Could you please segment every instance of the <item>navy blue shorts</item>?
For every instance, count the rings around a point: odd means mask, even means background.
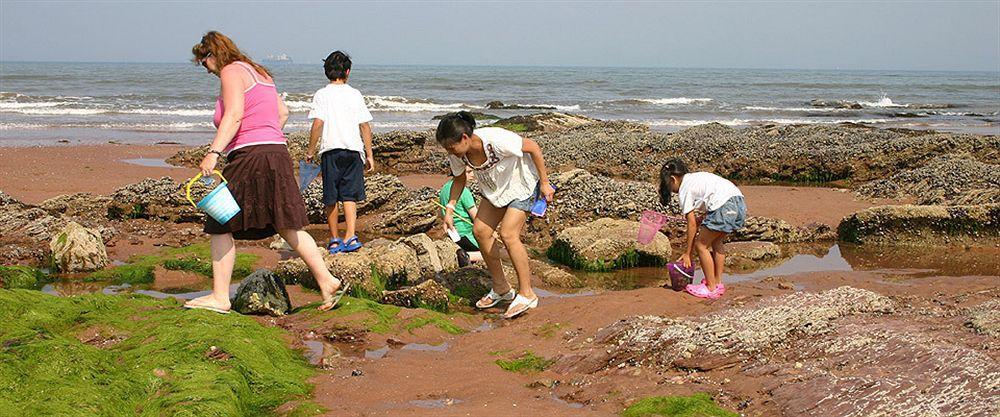
[[[364,174],[365,163],[358,151],[339,149],[333,149],[323,153],[321,161],[321,171],[323,186],[323,203],[327,206],[332,206],[339,202],[348,201],[357,202],[366,200]]]

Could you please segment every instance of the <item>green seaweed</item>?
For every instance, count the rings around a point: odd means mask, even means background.
[[[396,330],[400,322],[399,315],[400,307],[378,303],[369,299],[348,296],[343,298],[337,308],[333,311],[335,316],[341,316],[360,315],[364,316],[361,321],[365,328],[369,331],[376,333],[383,334],[390,333]]]
[[[447,315],[434,311],[430,311],[416,317],[412,318],[403,325],[404,329],[410,332],[428,325],[433,325],[443,331],[453,335],[465,334],[465,330],[452,322]]]
[[[269,415],[273,409],[290,400],[307,396],[311,390],[306,380],[314,373],[302,357],[284,344],[282,330],[263,326],[250,317],[180,309],[176,299],[158,300],[138,295],[111,296],[96,294],[65,298],[27,290],[0,290],[0,348],[0,409],[13,415],[108,416],[248,416]],[[115,337],[103,339],[83,335],[95,329]]]
[[[639,417],[656,416],[679,417],[736,417],[740,415],[717,406],[709,395],[705,393],[697,393],[690,396],[661,396],[644,398],[628,407],[620,414],[624,417]]]
[[[669,261],[661,257],[633,250],[627,251],[614,260],[589,260],[577,254],[567,243],[557,240],[549,248],[546,252],[547,256],[554,261],[561,263],[575,269],[590,272],[605,272],[636,267],[649,266],[663,266]]]
[[[85,281],[110,282],[117,284],[129,284],[133,285],[140,284],[149,284],[154,282],[155,278],[155,266],[143,263],[122,265],[94,272],[84,278]]]
[[[303,401],[297,404],[296,404],[294,408],[286,414],[284,414],[284,417],[310,417],[323,414],[328,410],[324,407],[312,401]]]
[[[8,289],[39,289],[46,283],[51,281],[50,277],[39,269],[29,266],[4,266],[0,265],[0,287]]]
[[[506,129],[515,132],[527,132],[528,130],[527,126],[522,123],[495,123],[489,126],[492,127],[498,127]]]
[[[200,243],[177,248],[171,248],[165,249],[154,255],[139,255],[130,257],[127,264],[94,272],[85,277],[84,281],[108,281],[117,284],[149,284],[155,280],[155,267],[160,266],[170,270],[180,270],[192,272],[208,277],[212,277],[212,269],[210,249],[208,243]],[[237,253],[233,274],[233,279],[241,279],[253,272],[253,268],[260,256],[251,254]]]
[[[562,323],[556,323],[548,322],[538,328],[533,334],[542,337],[546,338],[550,338],[562,327]]]
[[[495,363],[503,369],[511,372],[515,372],[525,374],[540,372],[550,366],[554,361],[536,355],[529,351],[525,351],[518,357],[510,360],[498,359]]]

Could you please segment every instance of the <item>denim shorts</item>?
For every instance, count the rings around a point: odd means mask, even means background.
[[[507,205],[508,208],[513,208],[521,210],[527,212],[531,212],[533,206],[535,202],[539,197],[540,193],[540,183],[537,183],[534,191],[531,196],[525,199],[521,200],[516,200],[512,202]]]
[[[702,223],[703,226],[714,231],[724,233],[732,233],[740,229],[744,226],[746,218],[747,210],[743,196],[734,196],[727,200],[722,206],[715,210],[708,213]]]

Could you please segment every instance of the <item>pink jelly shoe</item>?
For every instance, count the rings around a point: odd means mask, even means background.
[[[690,284],[685,287],[685,291],[692,295],[700,298],[711,299],[713,294],[706,286],[703,282],[699,284]]]
[[[711,299],[717,299],[721,297],[725,292],[725,288],[724,284],[720,283],[714,288],[716,289],[712,290],[708,290],[706,285],[706,289],[709,293]]]

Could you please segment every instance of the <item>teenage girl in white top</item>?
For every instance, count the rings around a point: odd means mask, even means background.
[[[528,252],[519,237],[533,203],[540,196],[548,202],[553,200],[555,190],[549,182],[541,150],[537,143],[502,128],[491,127],[475,129],[475,120],[467,111],[443,117],[438,126],[435,139],[448,151],[452,174],[454,178],[444,220],[446,228],[454,229],[453,208],[467,182],[466,166],[471,168],[485,197],[480,203],[473,230],[493,281],[492,290],[476,303],[477,308],[490,308],[506,301],[511,301],[504,318],[513,318],[537,306],[538,299],[532,288]],[[516,293],[506,281],[493,235],[499,226],[501,237],[518,276],[518,288]]]

